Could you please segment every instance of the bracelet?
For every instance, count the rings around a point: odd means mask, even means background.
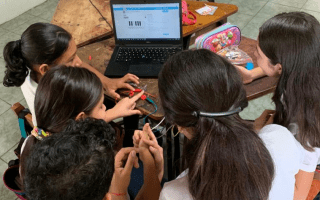
[[[123,196],[127,195],[127,193],[109,193],[116,196]]]

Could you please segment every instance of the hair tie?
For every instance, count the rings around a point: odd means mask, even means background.
[[[192,115],[198,118],[201,116],[204,117],[211,117],[209,118],[215,117],[219,117],[232,115],[238,113],[242,111],[242,109],[243,108],[239,107],[233,110],[224,112],[212,113],[208,112],[196,111],[193,112]]]
[[[33,130],[31,132],[32,135],[39,140],[41,140],[45,137],[46,137],[50,136],[49,132],[46,132],[42,129],[38,127],[34,126]]]

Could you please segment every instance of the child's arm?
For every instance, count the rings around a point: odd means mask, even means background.
[[[126,88],[130,90],[134,90],[134,88],[127,82],[132,82],[136,84],[139,84],[139,78],[136,76],[132,74],[127,74],[123,77],[121,78],[111,79],[107,77],[102,74],[96,69],[88,64],[84,62],[83,62],[81,66],[82,67],[87,69],[94,73],[98,76],[102,83],[107,95],[113,98],[120,98],[120,95],[116,93],[116,90],[120,88]]]
[[[134,200],[158,200],[160,195],[161,189],[161,185],[157,175],[157,172],[153,156],[151,154],[147,147],[144,149],[139,151],[139,156],[143,163],[144,169],[144,183],[137,196]]]
[[[141,138],[140,142],[139,143],[139,156],[144,166],[144,183],[138,194],[136,198],[136,200],[158,200],[160,195],[161,190],[161,186],[159,178],[159,171],[156,164],[158,162],[156,158],[154,158],[149,150],[150,146],[146,143],[143,141],[149,141],[153,139],[149,135],[152,134],[149,124],[147,124],[143,127],[143,131],[140,132]],[[160,155],[159,151],[157,154],[158,156]],[[158,151],[157,149],[154,149],[154,151]],[[162,164],[163,166],[163,164],[160,160],[160,164]],[[163,157],[162,155],[162,159],[163,161]]]
[[[109,197],[113,200],[126,200],[127,198],[127,189],[129,185],[132,168],[134,165],[136,169],[137,168],[139,167],[138,160],[137,156],[136,155],[135,148],[131,147],[127,147],[129,148],[123,148],[117,153],[115,157],[114,172],[111,184],[109,190],[108,194],[106,196],[108,200],[111,199],[107,197]]]
[[[314,172],[307,172],[302,170],[298,170],[300,171],[295,175],[295,187],[294,196],[294,200],[304,200],[307,198],[309,191],[311,187],[311,184],[313,180],[314,174]]]
[[[250,83],[254,80],[264,76],[266,75],[263,70],[259,67],[257,67],[251,70],[248,70],[244,67],[239,66],[235,65],[238,70],[241,74],[243,79],[243,83],[246,84]]]
[[[127,97],[119,101],[113,108],[109,109],[106,111],[107,115],[106,114],[107,118],[104,120],[107,122],[109,122],[113,120],[118,118],[123,117],[134,115],[141,115],[142,113],[138,110],[135,109],[137,99],[138,101],[143,94],[145,92],[143,91],[138,94],[130,98]]]

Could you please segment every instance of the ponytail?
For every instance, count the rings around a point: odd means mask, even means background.
[[[52,24],[46,23],[36,23],[29,26],[23,33],[20,40],[14,41],[7,43],[4,49],[3,53],[6,64],[6,68],[5,75],[3,82],[4,86],[8,87],[13,86],[21,86],[24,82],[30,70],[31,76],[36,75],[36,71],[34,70],[34,66],[44,64],[50,65],[54,65],[57,59],[68,49],[70,41],[72,37],[67,31],[60,27]]]
[[[211,118],[200,117],[198,122],[194,129],[194,133],[195,137],[190,140],[187,148],[189,149],[184,156],[187,158],[186,162],[189,167],[188,180],[189,186],[189,190],[195,200],[206,199],[239,199],[243,200],[256,199],[262,200],[267,199],[272,183],[274,171],[272,159],[268,151],[259,137],[253,130],[250,124],[247,123],[236,114],[234,116]]]
[[[16,40],[18,41],[12,41],[8,43],[7,44],[4,49],[3,55],[6,63],[6,67],[5,74],[3,82],[4,86],[9,87],[13,86],[17,86],[18,87],[22,85],[25,80],[25,79],[28,74],[28,68],[22,56],[21,49],[21,40]]]

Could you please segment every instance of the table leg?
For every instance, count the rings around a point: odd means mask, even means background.
[[[191,35],[190,35],[183,37],[183,50],[188,50],[189,48]]]

